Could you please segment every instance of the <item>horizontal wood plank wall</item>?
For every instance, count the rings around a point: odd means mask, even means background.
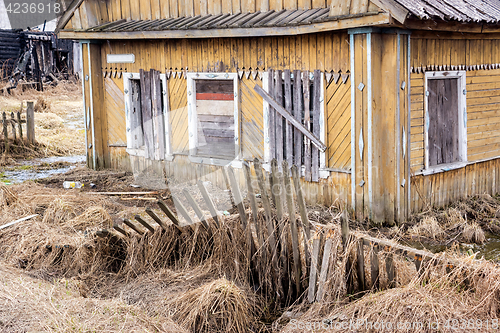
[[[174,17],[185,17],[210,14],[214,15],[230,13],[231,14],[272,10],[279,11],[285,9],[297,9],[328,8],[333,0],[227,0],[223,1],[217,0],[134,0],[110,0],[106,1],[90,0],[85,0],[86,6],[84,20],[74,15],[70,22],[72,28],[77,29],[87,28],[95,25],[114,21],[122,19],[160,19]],[[81,13],[83,4],[77,10]],[[64,29],[70,29],[69,24]],[[367,5],[369,1],[365,1]]]
[[[467,156],[468,160],[473,162],[496,157],[500,157],[500,111],[498,107],[500,100],[500,69],[489,70],[469,71],[466,73],[467,107]],[[424,168],[424,97],[424,74],[413,73],[411,77],[411,162],[412,173],[420,171]]]
[[[468,157],[468,161],[476,161],[500,156],[500,68],[493,70],[483,70],[471,72],[467,72],[466,80],[467,84],[467,135]]]
[[[498,176],[500,171],[500,159],[495,159],[471,164],[463,168],[458,169],[426,176],[421,175],[412,177],[411,196],[412,200],[411,204],[412,208],[412,212],[419,212],[430,206],[442,207],[452,202],[466,197],[471,195],[482,194],[488,194],[492,195],[500,192],[500,181]]]
[[[123,79],[107,77],[104,79],[105,97],[105,108],[107,113],[108,129],[108,133],[107,140],[108,146],[126,145],[127,141],[125,123],[126,125],[125,114]]]
[[[496,34],[467,34],[437,33],[416,32],[411,38],[411,66],[414,72],[418,72],[425,70],[454,70],[459,69],[474,70],[496,68],[500,67],[500,37]]]
[[[424,168],[424,101],[424,74],[411,73],[411,78],[411,122],[411,172],[418,172]]]
[[[256,157],[262,160],[264,149],[264,136],[263,101],[262,97],[255,92],[254,88],[256,84],[262,87],[262,82],[258,77],[255,79],[251,77],[247,78],[244,76],[240,81],[240,110],[242,117],[240,143],[242,146],[241,150],[243,158],[248,159],[252,159]]]
[[[109,64],[116,70],[137,72],[141,69],[154,68],[163,72],[165,69],[173,71],[207,72],[235,72],[239,70],[246,70],[289,69],[293,70],[297,69],[313,71],[317,69],[328,72],[347,73],[350,68],[348,36],[345,32],[333,32],[278,38],[233,38],[147,41],[111,41],[103,44],[103,63],[106,67],[106,54],[133,53],[136,60],[134,64]]]
[[[350,169],[351,163],[351,82],[349,78],[345,82],[340,78],[335,76],[326,87],[326,110],[327,130],[327,155],[328,157],[327,166],[331,168],[346,169]]]

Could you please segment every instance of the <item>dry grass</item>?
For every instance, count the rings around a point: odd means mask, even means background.
[[[19,87],[13,90],[11,94],[0,95],[0,111],[15,112],[19,111],[22,103],[24,112],[21,117],[25,119],[26,101],[35,101],[35,137],[38,144],[34,146],[22,145],[16,147],[11,144],[12,149],[9,155],[14,158],[22,158],[84,154],[84,144],[83,103],[81,89],[81,83],[67,81],[54,87],[48,86],[42,93],[32,89],[23,89]],[[8,161],[0,161],[0,165],[7,165]],[[23,133],[26,133],[25,125]]]
[[[29,277],[21,271],[9,266],[1,265],[0,270],[0,331],[5,333],[16,332],[144,332],[165,332],[182,333],[187,332],[178,326],[165,314],[152,317],[136,306],[131,306],[120,300],[103,300],[83,298],[80,294],[77,280],[55,280],[51,283]]]
[[[416,235],[431,238],[435,240],[438,239],[442,239],[446,235],[443,229],[439,224],[435,217],[430,217],[426,216],[417,225],[413,226],[410,232],[412,235]]]
[[[157,226],[155,232],[140,236],[125,227],[132,236],[127,238],[115,235],[104,238],[97,236],[96,231],[110,227],[114,218],[126,210],[117,199],[88,194],[84,192],[49,189],[39,185],[27,183],[22,185],[0,188],[0,198],[4,198],[0,225],[25,214],[38,212],[41,216],[0,231],[0,260],[14,266],[23,268],[36,277],[51,281],[55,278],[78,281],[78,291],[83,296],[133,304],[155,318],[171,313],[174,319],[183,327],[194,332],[246,332],[261,327],[257,317],[261,314],[261,301],[250,288],[249,265],[244,249],[248,247],[247,238],[236,215],[221,220],[221,227],[217,229],[212,223],[212,233],[206,233],[199,224],[193,230],[188,227],[181,232],[171,225],[166,231]],[[267,293],[274,293],[271,283],[267,283]],[[264,272],[268,270],[266,263],[261,263]],[[93,322],[94,329],[98,330],[102,327]]]

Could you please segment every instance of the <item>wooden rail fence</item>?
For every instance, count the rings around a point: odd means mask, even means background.
[[[28,143],[33,144],[34,142],[34,111],[33,102],[27,102],[26,116],[26,120],[22,120],[23,107],[22,103],[20,111],[14,112],[4,112],[0,112],[0,123],[1,137],[3,137],[3,147],[0,146],[0,150],[8,154],[10,150],[10,142],[9,138],[12,138],[14,143],[24,145],[25,143],[25,134]],[[22,124],[26,124],[26,134],[23,130]]]
[[[380,260],[379,251],[385,251],[385,267],[389,289],[396,286],[396,275],[394,263],[394,254],[404,256],[415,262],[416,274],[421,274],[423,268],[422,261],[429,260],[444,262],[442,257],[428,252],[400,245],[394,242],[380,239],[358,232],[349,232],[349,217],[345,210],[342,215],[340,232],[342,237],[341,248],[334,247],[334,236],[338,229],[332,225],[320,225],[309,221],[308,215],[299,180],[298,168],[295,164],[290,168],[286,159],[282,163],[282,172],[278,171],[278,163],[276,159],[272,160],[270,173],[265,173],[259,160],[255,159],[252,164],[245,162],[243,166],[247,189],[248,209],[245,204],[239,184],[231,167],[224,170],[233,201],[237,208],[242,226],[247,232],[250,248],[246,249],[249,258],[253,258],[258,248],[271,256],[263,256],[271,270],[272,280],[280,294],[280,301],[285,302],[305,296],[309,302],[319,302],[324,299],[325,287],[334,266],[329,263],[335,250],[347,259],[344,272],[348,293],[361,292],[380,289]],[[114,224],[114,230],[126,237],[131,237],[134,232],[141,236],[147,233],[156,231],[152,220],[165,230],[171,225],[180,231],[214,232],[213,228],[220,228],[222,220],[208,191],[202,181],[198,181],[197,185],[201,195],[199,203],[187,189],[182,191],[187,207],[179,194],[171,194],[178,214],[184,218],[184,223],[161,199],[157,203],[159,210],[164,213],[171,223],[166,222],[150,208],[146,209],[146,213],[152,221],[147,221],[145,217],[135,216],[136,223],[125,218],[122,224]],[[371,281],[365,281],[365,246],[369,246],[370,271]],[[261,204],[263,208],[264,222],[260,223],[255,189],[259,191]],[[187,209],[192,209],[200,221],[195,221]],[[200,208],[201,202],[208,208],[209,216]],[[447,260],[445,264],[451,267],[458,263]],[[102,231],[99,235],[107,237],[109,231]],[[131,231],[126,230],[123,225],[127,226]],[[210,217],[215,223],[209,223]],[[196,228],[197,223],[203,228]]]

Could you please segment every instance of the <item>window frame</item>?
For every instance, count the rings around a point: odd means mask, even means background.
[[[140,74],[132,72],[123,73],[124,95],[125,109],[126,129],[127,141],[127,146],[126,150],[129,155],[141,157],[147,157],[145,145],[140,148],[133,148],[132,142],[133,142],[132,134],[130,130],[130,106],[131,102],[130,85],[130,80],[140,80]],[[160,159],[169,161],[173,160],[170,135],[171,131],[170,126],[170,113],[168,93],[168,82],[165,74],[160,74],[160,79],[163,87],[162,92],[164,121],[165,141],[165,155]]]
[[[195,72],[186,74],[187,83],[188,115],[189,150],[189,158],[192,162],[217,165],[226,165],[231,164],[234,166],[239,167],[241,163],[234,163],[241,160],[240,136],[241,128],[239,112],[239,79],[237,73],[225,73]],[[198,124],[196,106],[196,80],[233,80],[234,100],[234,126],[235,157],[231,160],[220,158],[204,156],[200,156],[194,153],[198,146]]]
[[[270,140],[269,115],[270,104],[264,99],[263,104],[264,142],[264,163],[263,165],[268,172],[270,169],[271,157]],[[320,97],[320,115],[319,119],[320,129],[320,135],[319,139],[324,143],[326,143],[325,106],[325,102],[324,98],[325,94],[325,76],[323,72],[321,72]],[[320,163],[319,168],[319,177],[325,179],[330,176],[330,171],[326,166],[326,154],[328,149],[323,152],[319,150]],[[262,78],[262,88],[269,93],[269,71],[264,71]],[[301,176],[305,176],[305,165],[300,168]],[[315,73],[309,72],[310,81],[312,81]],[[291,78],[295,74],[291,70]],[[283,80],[285,75],[283,72],[282,74]]]
[[[445,171],[462,167],[467,165],[467,112],[466,89],[466,71],[433,71],[425,73],[424,84],[424,151],[424,173],[433,173],[439,171]],[[448,79],[446,78],[457,79],[458,89],[458,108],[459,138],[459,155],[460,161],[449,163],[445,163],[429,167],[429,102],[428,81],[435,79]]]

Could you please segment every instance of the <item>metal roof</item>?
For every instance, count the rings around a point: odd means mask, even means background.
[[[122,20],[109,23],[87,29],[87,31],[118,32],[146,31],[185,30],[194,29],[198,30],[211,29],[245,28],[268,27],[294,26],[315,23],[332,20],[339,20],[334,17],[329,17],[329,8],[318,8],[307,10],[288,10],[248,13],[228,14],[210,15],[162,19],[150,20],[134,20],[126,21]]]
[[[438,19],[446,21],[494,23],[500,22],[500,0],[393,0],[408,10],[413,15],[418,18],[423,20],[432,19]]]

